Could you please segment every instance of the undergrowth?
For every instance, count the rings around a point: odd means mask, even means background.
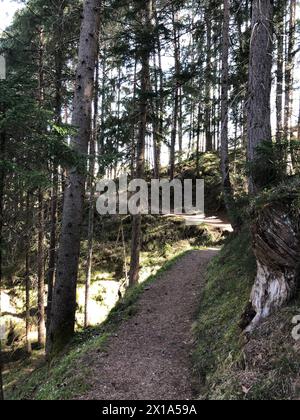
[[[42,363],[30,374],[22,378],[11,375],[10,379],[12,383],[6,383],[6,399],[13,400],[64,400],[73,399],[87,391],[89,386],[86,380],[89,376],[89,366],[82,361],[90,351],[96,350],[100,352],[104,352],[108,338],[115,332],[119,324],[132,316],[136,313],[136,304],[140,296],[148,285],[156,280],[186,254],[186,252],[181,252],[161,268],[156,274],[149,277],[147,281],[128,291],[124,297],[111,312],[106,322],[100,326],[81,331],[76,334],[73,341],[63,355],[55,358],[50,364]]]
[[[243,231],[240,235],[234,236],[228,240],[220,254],[210,264],[207,274],[207,282],[203,295],[197,321],[194,328],[197,341],[197,347],[194,354],[194,366],[197,377],[198,391],[201,399],[222,400],[282,400],[294,399],[299,396],[300,376],[300,362],[299,347],[292,337],[292,318],[299,313],[300,301],[296,301],[269,318],[260,326],[250,338],[245,337],[239,327],[240,318],[247,304],[256,273],[256,266],[255,259],[250,246],[250,236],[248,231]]]

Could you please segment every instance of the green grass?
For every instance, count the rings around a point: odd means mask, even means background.
[[[143,291],[169,269],[188,252],[181,252],[163,266],[156,274],[149,277],[147,281],[128,291],[124,297],[111,312],[106,322],[101,326],[88,329],[77,333],[68,350],[63,354],[52,361],[50,365],[43,363],[28,376],[25,378],[10,374],[10,386],[6,387],[6,399],[13,400],[66,400],[74,398],[84,393],[88,390],[88,385],[85,378],[89,376],[89,368],[84,362],[84,356],[96,349],[101,352],[105,351],[107,340],[117,329],[120,323],[134,315],[137,311],[136,304]]]
[[[245,230],[243,233],[228,240],[220,254],[213,260],[208,269],[206,286],[203,294],[198,317],[195,327],[195,333],[197,340],[197,347],[194,353],[194,365],[197,387],[196,392],[201,399],[224,400],[269,400],[294,399],[299,390],[300,355],[291,334],[292,330],[291,319],[299,312],[300,302],[296,301],[267,319],[247,341],[239,327],[241,316],[249,300],[251,290],[256,272],[256,265],[250,244],[250,234]]]
[[[206,280],[207,281],[201,303],[199,317],[195,326],[195,333],[197,337],[198,345],[194,355],[194,364],[197,375],[200,377],[201,383],[211,384],[214,380],[214,374],[222,369],[222,365],[226,364],[237,358],[240,352],[240,333],[238,325],[241,314],[249,298],[252,285],[255,273],[255,260],[250,250],[248,233],[244,232],[241,236],[229,240],[221,252],[212,262],[209,267]]]

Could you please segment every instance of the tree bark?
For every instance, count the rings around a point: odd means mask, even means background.
[[[211,18],[207,10],[206,12],[206,19],[207,35],[206,60],[205,83],[205,125],[206,147],[206,152],[211,152],[213,149],[213,142],[211,129],[212,121],[211,122],[212,114],[211,86],[212,68],[211,62],[212,52],[211,50],[212,46],[212,29]]]
[[[95,214],[94,216],[95,206],[95,165],[96,153],[95,149],[97,140],[98,126],[98,114],[99,92],[99,63],[97,59],[95,74],[94,104],[93,130],[90,141],[90,163],[88,179],[88,191],[90,192],[89,205],[88,228],[88,250],[86,272],[85,298],[84,326],[86,329],[89,325],[89,309],[90,289],[92,270],[93,253],[94,233],[94,222]]]
[[[253,248],[257,262],[257,274],[254,286],[251,295],[251,305],[254,318],[246,330],[251,332],[257,325],[262,320],[290,301],[294,296],[297,290],[297,283],[300,258],[299,228],[298,217],[293,216],[292,203],[288,205],[278,204],[270,204],[265,206],[258,216],[252,228],[253,244]]]
[[[139,127],[137,149],[136,168],[135,175],[137,179],[141,179],[144,177],[145,163],[145,146],[148,111],[148,102],[147,93],[149,88],[150,76],[150,70],[149,65],[151,49],[148,45],[141,45],[140,58],[142,67],[141,72],[141,87],[139,109]],[[129,286],[132,287],[138,283],[139,279],[140,257],[142,238],[141,226],[142,222],[142,218],[141,213],[132,217],[132,228],[131,251],[131,261],[129,279]],[[145,30],[151,32],[151,1],[147,0],[146,7],[141,13],[141,21],[145,26]]]
[[[179,111],[180,100],[179,96],[180,90],[179,78],[180,70],[180,53],[179,36],[177,27],[178,17],[178,12],[175,11],[173,6],[172,14],[173,26],[173,41],[174,49],[175,71],[174,93],[173,112],[172,127],[171,134],[170,157],[170,179],[173,180],[175,175],[175,170],[176,146],[176,142],[178,133]]]
[[[45,259],[44,234],[44,195],[42,189],[39,187],[38,194],[38,227],[37,225],[38,233],[37,268],[38,288],[37,292],[38,302],[38,310],[37,314],[38,322],[38,344],[41,349],[45,346],[45,338],[46,334],[45,327],[45,269],[44,271]],[[37,98],[40,109],[42,109],[44,100],[44,83],[45,85],[44,76],[44,48],[45,38],[42,26],[39,30],[39,40],[38,63],[38,85]],[[40,130],[44,131],[43,125]]]
[[[101,92],[101,114],[100,131],[98,149],[100,156],[103,152],[104,154],[105,130],[106,107],[106,100],[107,78],[107,51],[105,43],[103,46],[102,57],[102,66],[101,71],[102,75]],[[103,168],[99,167],[100,171],[99,176],[103,176]]]
[[[229,216],[232,221],[233,225],[235,224],[232,215],[233,193],[230,177],[229,154],[228,126],[229,120],[229,106],[228,102],[229,98],[229,44],[230,40],[229,37],[230,15],[230,5],[229,0],[224,0],[223,34],[222,37],[222,65],[221,88],[221,168],[223,185],[223,189],[226,208]]]
[[[250,51],[249,82],[248,121],[248,162],[254,162],[257,157],[257,148],[263,141],[272,141],[271,128],[271,111],[270,107],[272,59],[273,16],[273,2],[270,0],[254,0],[252,8],[252,29]],[[249,189],[250,193],[254,194],[258,191],[259,187],[252,173],[249,178]]]
[[[157,29],[156,46],[157,51],[154,52],[155,68],[155,96],[156,94],[155,103],[155,112],[154,119],[155,121],[153,125],[154,133],[154,177],[159,180],[161,168],[161,145],[163,137],[163,109],[164,105],[163,90],[163,72],[162,67],[161,46],[160,35]],[[156,1],[153,2],[154,10],[154,14],[156,29],[159,25],[158,13],[156,7]],[[157,55],[157,63],[156,60],[156,53]]]
[[[53,291],[55,274],[56,260],[56,250],[57,228],[57,218],[58,196],[58,170],[54,162],[52,185],[51,198],[51,204],[50,217],[51,221],[50,234],[49,257],[49,263],[47,279],[48,290],[47,299],[47,322],[46,320],[47,330],[48,330],[50,326],[51,320],[51,311],[53,296]]]
[[[27,191],[26,198],[26,237],[25,268],[25,301],[26,311],[25,318],[26,350],[27,354],[31,354],[32,350],[30,338],[30,290],[31,286],[30,277],[30,213],[29,215],[30,209],[30,195]]]
[[[291,122],[293,107],[293,90],[295,58],[294,54],[296,29],[296,0],[290,0],[290,15],[288,37],[288,46],[286,62],[285,79],[286,88],[285,89],[285,100],[284,123],[284,136],[286,141],[290,140],[292,136],[291,129]]]
[[[55,275],[56,261],[57,231],[57,215],[58,205],[59,173],[56,161],[53,162],[52,187],[51,191],[50,228],[49,261],[47,277],[48,292],[47,297],[47,319],[46,323],[48,331],[50,326],[51,318],[51,310],[53,295],[53,291]],[[57,47],[58,49],[55,54],[55,122],[59,127],[62,122],[61,112],[62,114],[63,97],[62,92],[63,85],[62,81],[63,61],[61,38],[58,37]],[[63,8],[59,8],[59,21],[57,30],[60,30],[60,25],[63,18]]]
[[[277,144],[281,144],[283,136],[283,93],[284,71],[284,30],[285,0],[279,7],[278,13],[277,34],[277,72],[276,95],[276,120],[277,124],[276,135]]]
[[[38,276],[38,344],[41,349],[45,346],[45,288],[45,272],[44,268],[45,262],[45,257],[44,234],[44,207],[43,192],[39,189],[38,198],[39,205],[38,208],[38,256],[37,254]]]
[[[68,185],[65,191],[63,213],[62,228],[57,263],[57,275],[51,312],[51,321],[47,343],[47,352],[48,358],[52,356],[66,345],[74,334],[76,307],[76,292],[80,249],[81,231],[85,190],[85,169],[79,166],[68,169]],[[72,125],[78,128],[78,133],[72,139],[71,143],[74,150],[83,157],[87,155],[91,129],[91,117],[94,83],[94,72],[98,47],[100,23],[100,0],[85,0],[83,10],[83,18],[80,35],[79,50],[79,62],[77,68]]]
[[[2,274],[3,242],[4,210],[4,188],[6,175],[5,170],[4,163],[6,144],[6,136],[5,131],[1,130],[0,133],[0,156],[3,161],[0,164],[0,319],[2,314],[1,302],[2,284],[3,278]],[[2,343],[0,339],[0,400],[4,400],[3,381],[3,367],[2,347]]]

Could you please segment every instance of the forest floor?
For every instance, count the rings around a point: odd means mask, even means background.
[[[158,393],[167,398],[190,399],[200,392],[196,388],[197,377],[193,380],[193,365],[192,354],[195,347],[194,323],[197,318],[200,297],[205,286],[204,276],[206,275],[208,263],[218,252],[231,228],[226,219],[221,215],[219,220],[217,217],[198,220],[199,216],[192,216],[192,220],[187,220],[183,217],[166,217],[158,219],[150,218],[144,220],[144,235],[146,247],[143,256],[143,280],[139,286],[127,292],[112,310],[104,323],[98,324],[86,330],[78,330],[66,353],[60,356],[49,366],[43,363],[43,353],[34,351],[31,358],[14,362],[7,362],[5,373],[5,390],[7,399],[51,399],[124,398],[150,398],[153,391],[153,398],[159,398]],[[106,271],[117,263],[110,258],[104,260],[97,257],[103,254],[102,248],[95,249],[95,274],[102,266]],[[110,238],[104,242],[105,250],[110,249]],[[118,228],[117,223],[112,230],[114,238]],[[124,224],[125,237],[131,233]],[[112,256],[116,255],[115,242],[113,242],[114,250]],[[122,248],[119,253],[122,262]]]
[[[88,392],[78,398],[82,399],[127,400],[144,400],[174,399],[189,400],[195,398],[192,381],[192,364],[191,357],[194,339],[192,332],[192,327],[199,304],[200,295],[208,263],[218,253],[218,249],[208,249],[188,253],[146,289],[138,302],[135,315],[122,323],[114,335],[110,337],[104,351],[94,351],[85,355],[83,362],[87,365],[90,372]]]

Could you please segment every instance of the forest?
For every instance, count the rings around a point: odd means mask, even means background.
[[[300,400],[300,387],[300,3],[296,0],[5,0],[1,2],[0,43],[0,400],[155,400],[198,401],[205,400]],[[127,198],[139,205],[154,207],[153,185],[158,185],[158,200],[165,202],[163,182],[170,185],[168,210],[163,212],[160,203],[152,214],[121,210],[122,177],[124,173],[137,189],[124,192]],[[111,213],[99,212],[99,198],[114,184],[121,192]],[[184,208],[182,193],[176,206],[177,186],[190,182],[193,213]],[[200,210],[194,207],[199,179],[204,181],[204,203]],[[143,188],[152,192],[144,200],[140,194]],[[98,186],[105,181],[107,186],[100,191]]]

